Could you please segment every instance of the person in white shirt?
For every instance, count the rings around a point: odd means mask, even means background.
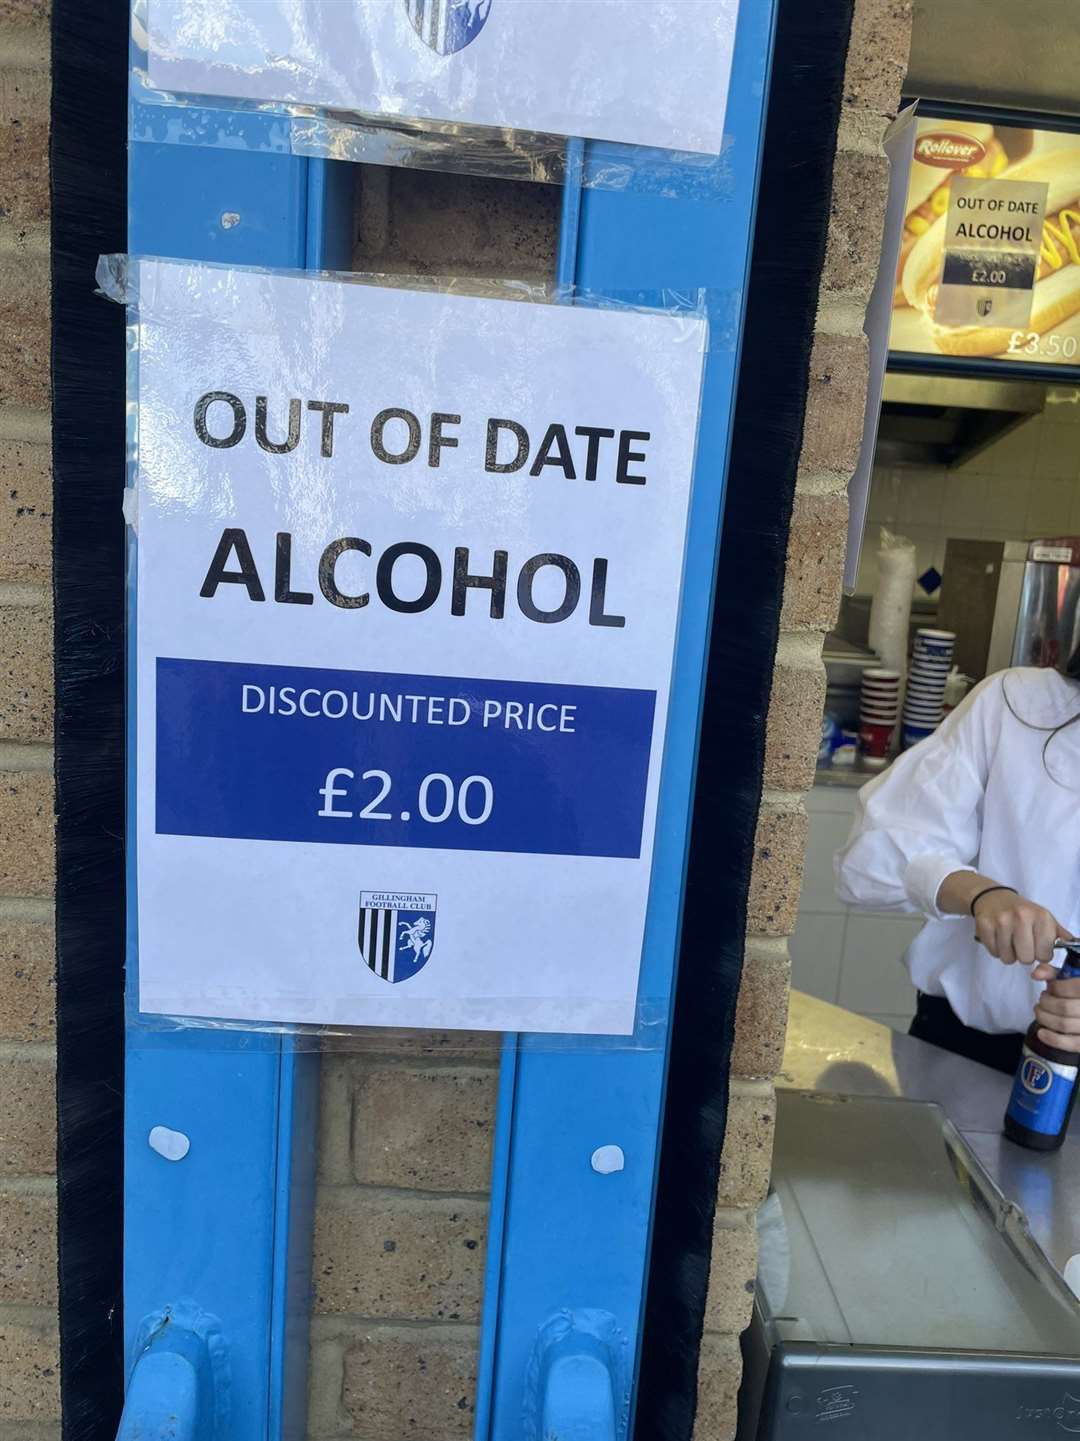
[[[862,788],[851,837],[836,858],[837,892],[844,902],[869,910],[923,914],[927,919],[904,960],[920,996],[910,1034],[1011,1073],[1018,1062],[1022,1038],[1034,1016],[1047,1045],[1080,1053],[1080,980],[1058,980],[1050,962],[1057,939],[1071,939],[1080,928],[1080,647],[1061,671],[1023,668],[998,673],[981,682],[929,738],[902,754],[888,770]]]

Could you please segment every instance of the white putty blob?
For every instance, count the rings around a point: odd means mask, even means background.
[[[190,1138],[183,1133],[158,1124],[149,1131],[148,1141],[151,1148],[165,1159],[171,1161],[179,1161],[185,1158],[190,1149]]]
[[[613,1144],[609,1144],[597,1148],[591,1155],[591,1165],[593,1170],[598,1173],[604,1175],[622,1171],[625,1166],[625,1157],[622,1148]]]

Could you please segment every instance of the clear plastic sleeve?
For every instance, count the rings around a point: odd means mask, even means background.
[[[136,633],[129,673],[137,888],[129,970],[131,1024],[151,1032],[190,1027],[290,1034],[300,1046],[417,1045],[491,1048],[490,1032],[527,1032],[530,1047],[655,1049],[663,1044],[670,999],[640,983],[646,911],[704,361],[709,347],[733,347],[732,297],[662,293],[653,301],[513,283],[316,274],[106,255],[98,266],[101,293],[129,307],[129,609]]]
[[[730,194],[733,181],[723,121],[738,0],[682,0],[679,5],[624,6],[621,0],[594,0],[590,7],[550,6],[539,0],[450,0],[358,0],[358,4],[327,6],[316,0],[136,0],[133,12],[133,139],[265,150],[332,159],[552,183],[712,199]]]

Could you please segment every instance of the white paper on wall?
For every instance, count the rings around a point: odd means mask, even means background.
[[[161,261],[138,262],[137,685],[139,1000],[143,1012],[254,1021],[627,1033],[634,1023],[707,324],[697,316],[549,305]]]
[[[364,114],[577,136],[714,155],[720,152],[739,0],[149,0],[147,26],[148,75],[151,86],[172,93],[298,104]]]

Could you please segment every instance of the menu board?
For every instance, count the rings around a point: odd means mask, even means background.
[[[894,295],[890,350],[958,360],[995,360],[1080,367],[1080,133],[923,116],[918,121]]]

